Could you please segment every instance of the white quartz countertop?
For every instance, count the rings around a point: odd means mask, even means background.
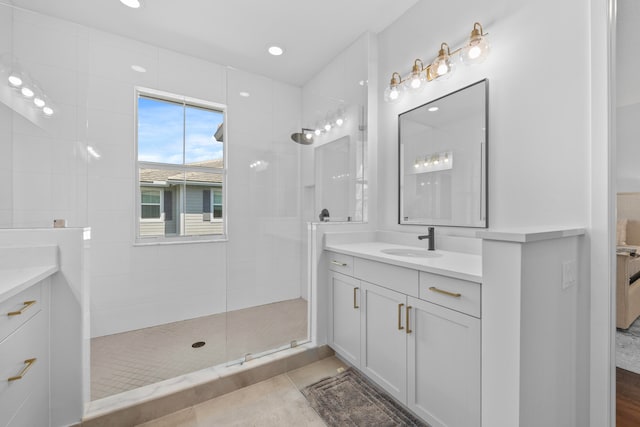
[[[8,299],[42,280],[55,273],[59,270],[56,246],[36,246],[34,247],[12,247],[0,248],[0,303]]]
[[[4,269],[0,270],[0,303],[8,299],[35,284],[58,271],[58,265],[50,265],[48,266],[29,267],[12,269]]]
[[[413,269],[447,276],[480,283],[482,282],[482,257],[478,255],[438,250],[434,251],[441,256],[427,258],[399,256],[383,253],[382,249],[419,249],[419,248],[382,242],[362,242],[360,243],[352,243],[330,244],[325,245],[326,250],[339,253]]]

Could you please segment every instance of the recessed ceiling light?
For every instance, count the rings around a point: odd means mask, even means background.
[[[140,73],[145,73],[146,71],[147,70],[143,67],[139,65],[132,65],[131,68],[133,70]]]
[[[34,96],[34,91],[27,87],[23,87],[21,90],[22,95],[28,98],[30,98]]]
[[[131,8],[138,8],[142,5],[141,4],[139,0],[120,0],[120,2],[127,6]]]
[[[23,82],[22,78],[17,75],[11,74],[8,78],[9,83],[13,86],[17,87],[21,86]]]
[[[268,51],[271,55],[278,56],[282,55],[284,52],[283,48],[282,48],[278,46],[270,46],[268,49]]]
[[[242,97],[249,97],[250,95],[250,93],[245,91],[241,91],[243,92],[239,92],[239,95]]]
[[[428,111],[433,112],[438,111],[439,109],[439,107],[434,107],[436,106],[428,108]]]

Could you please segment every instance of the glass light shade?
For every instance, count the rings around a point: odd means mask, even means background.
[[[38,107],[41,108],[45,106],[45,101],[41,98],[39,96],[35,96],[33,100],[34,104]]]
[[[399,101],[402,97],[403,93],[402,87],[399,85],[395,85],[391,86],[390,84],[385,90],[384,94],[384,98],[385,102],[392,103]]]
[[[412,92],[417,92],[421,91],[424,87],[426,78],[423,73],[414,73],[406,80],[405,85],[406,89]]]
[[[470,39],[469,43],[463,47],[460,55],[462,62],[468,65],[477,64],[484,62],[488,56],[490,50],[490,46],[486,38],[482,36],[480,36]]]
[[[52,116],[54,113],[53,109],[47,106],[46,105],[43,109],[43,113],[47,116]]]
[[[438,79],[447,78],[451,76],[455,70],[454,63],[450,59],[449,55],[439,55],[433,62],[430,68],[431,76]]]

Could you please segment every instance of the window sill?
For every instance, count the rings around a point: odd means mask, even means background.
[[[228,236],[218,238],[198,239],[163,240],[147,241],[142,241],[138,240],[134,241],[133,245],[134,247],[166,245],[179,245],[190,244],[213,243],[224,243],[228,242]]]

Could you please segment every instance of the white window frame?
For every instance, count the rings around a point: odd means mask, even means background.
[[[227,105],[143,87],[134,87],[135,133],[135,156],[134,167],[136,208],[135,213],[134,245],[139,246],[159,244],[165,244],[199,242],[224,242],[228,240],[228,226],[226,208],[228,201],[228,176],[227,172],[228,158],[228,128]],[[222,234],[176,236],[140,236],[140,222],[157,221],[159,219],[141,219],[141,185],[138,170],[143,167],[158,169],[177,170],[185,172],[193,171],[220,174],[222,178],[222,195],[223,217],[211,220],[224,223]],[[219,111],[223,114],[224,137],[223,152],[223,168],[214,168],[184,165],[179,165],[142,161],[138,161],[138,100],[140,96],[155,98],[161,100],[180,103],[190,106]],[[163,199],[163,192],[160,188],[161,198],[161,217],[164,222]],[[181,227],[184,226],[182,219],[178,218]],[[144,187],[152,187],[154,184],[149,184]],[[213,191],[211,195],[213,208]],[[184,202],[180,200],[180,205]]]

